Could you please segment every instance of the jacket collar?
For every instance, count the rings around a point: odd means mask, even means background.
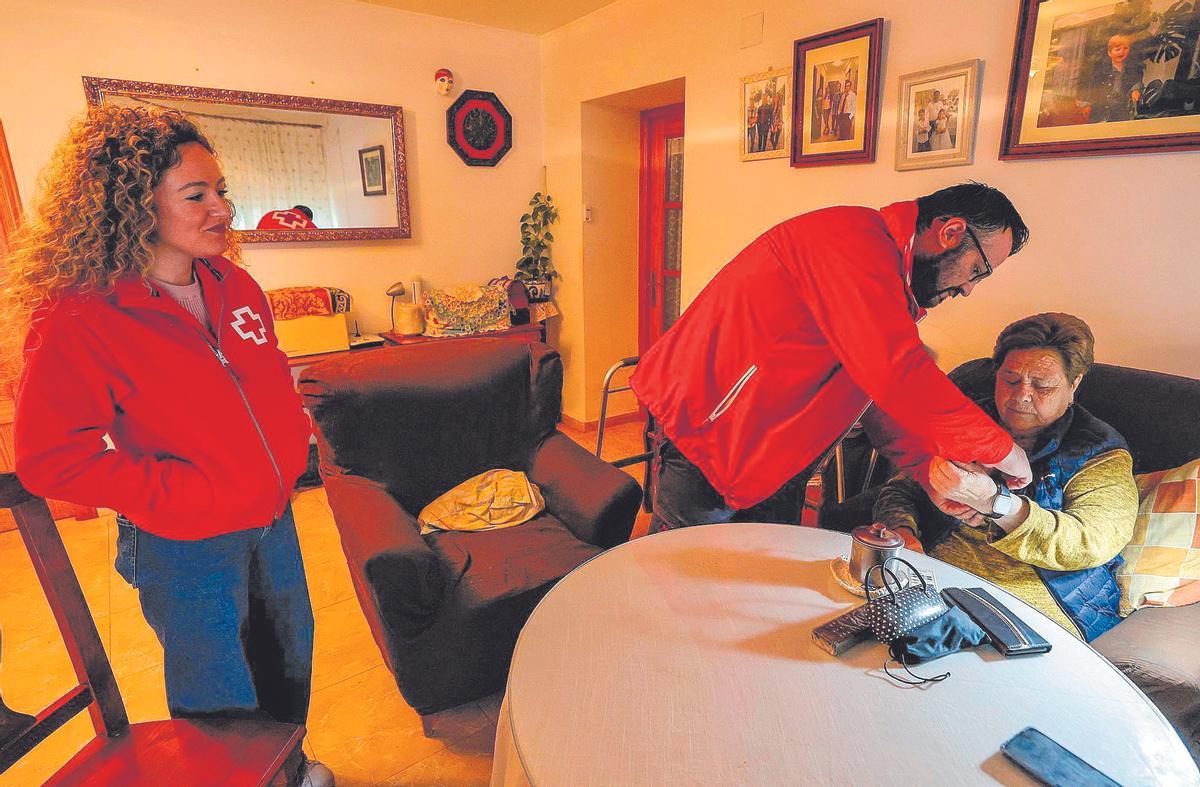
[[[1031,464],[1047,457],[1058,451],[1064,438],[1071,427],[1075,416],[1076,405],[1072,404],[1067,409],[1063,416],[1046,428],[1039,434],[1033,451],[1029,454],[1028,458]]]
[[[909,305],[910,312],[917,322],[926,315],[926,310],[918,305],[911,288],[914,258],[914,250],[918,210],[917,201],[903,201],[890,204],[880,209],[887,231],[896,244],[901,257],[901,276],[905,284],[905,292]]]
[[[117,280],[114,284],[111,296],[117,305],[124,307],[129,306],[153,307],[159,303],[164,293],[149,279],[136,274],[129,274]],[[224,279],[232,267],[232,263],[223,257],[198,258],[192,262],[195,274],[205,288],[210,290],[209,283],[216,285]]]

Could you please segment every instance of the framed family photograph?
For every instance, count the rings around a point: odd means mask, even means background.
[[[791,162],[793,167],[874,162],[877,136],[883,18],[870,21],[795,41],[794,50],[793,124]]]
[[[1000,158],[1013,159],[1159,152],[1200,149],[1200,3],[1188,0],[1021,0],[1021,5]]]
[[[790,76],[787,72],[768,71],[742,77],[739,104],[741,132],[740,161],[749,161],[785,157],[790,153],[791,145],[788,98],[790,94]]]
[[[387,194],[383,145],[360,149],[358,152],[360,161],[363,195],[368,196],[383,195]]]
[[[895,167],[898,171],[972,164],[973,160],[978,108],[980,60],[976,59],[901,76],[899,82],[899,116]]]

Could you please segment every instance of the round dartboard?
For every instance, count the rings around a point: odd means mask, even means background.
[[[468,166],[495,166],[512,147],[512,117],[494,93],[466,89],[447,110],[447,142]]]

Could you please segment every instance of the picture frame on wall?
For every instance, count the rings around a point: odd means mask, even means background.
[[[383,145],[379,145],[358,150],[361,174],[363,195],[368,196],[387,195],[384,151]]]
[[[1105,0],[1019,0],[1021,6],[1007,101],[1000,159],[1009,159],[1128,154],[1200,149],[1200,8],[1191,0],[1146,0],[1134,3]]]
[[[876,19],[795,41],[794,45],[792,146],[791,163],[792,167],[874,162],[877,139],[883,18]]]
[[[975,59],[941,67],[903,75],[899,79],[899,120],[897,130],[895,169],[901,171],[929,168],[967,165],[973,162],[978,113],[979,77],[982,61]]]
[[[787,71],[769,70],[742,77],[739,97],[740,161],[751,161],[777,158],[789,156],[791,148],[790,121],[790,109],[789,105],[791,78]]]

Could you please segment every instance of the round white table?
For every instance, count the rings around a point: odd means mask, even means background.
[[[558,583],[532,614],[517,643],[497,733],[492,785],[724,785],[1033,783],[1000,753],[999,746],[1026,726],[1034,726],[1122,784],[1200,784],[1200,773],[1174,730],[1149,700],[1109,662],[1036,610],[977,577],[925,556],[904,552],[916,566],[932,568],[940,586],[985,587],[1054,645],[1049,654],[1006,659],[987,645],[914,668],[921,674],[952,672],[944,682],[919,687],[901,686],[884,675],[885,646],[866,642],[835,659],[812,642],[811,629],[862,601],[836,584],[829,567],[832,556],[849,554],[847,534],[783,525],[733,524],[694,527],[642,538],[615,548],[584,564]]]

